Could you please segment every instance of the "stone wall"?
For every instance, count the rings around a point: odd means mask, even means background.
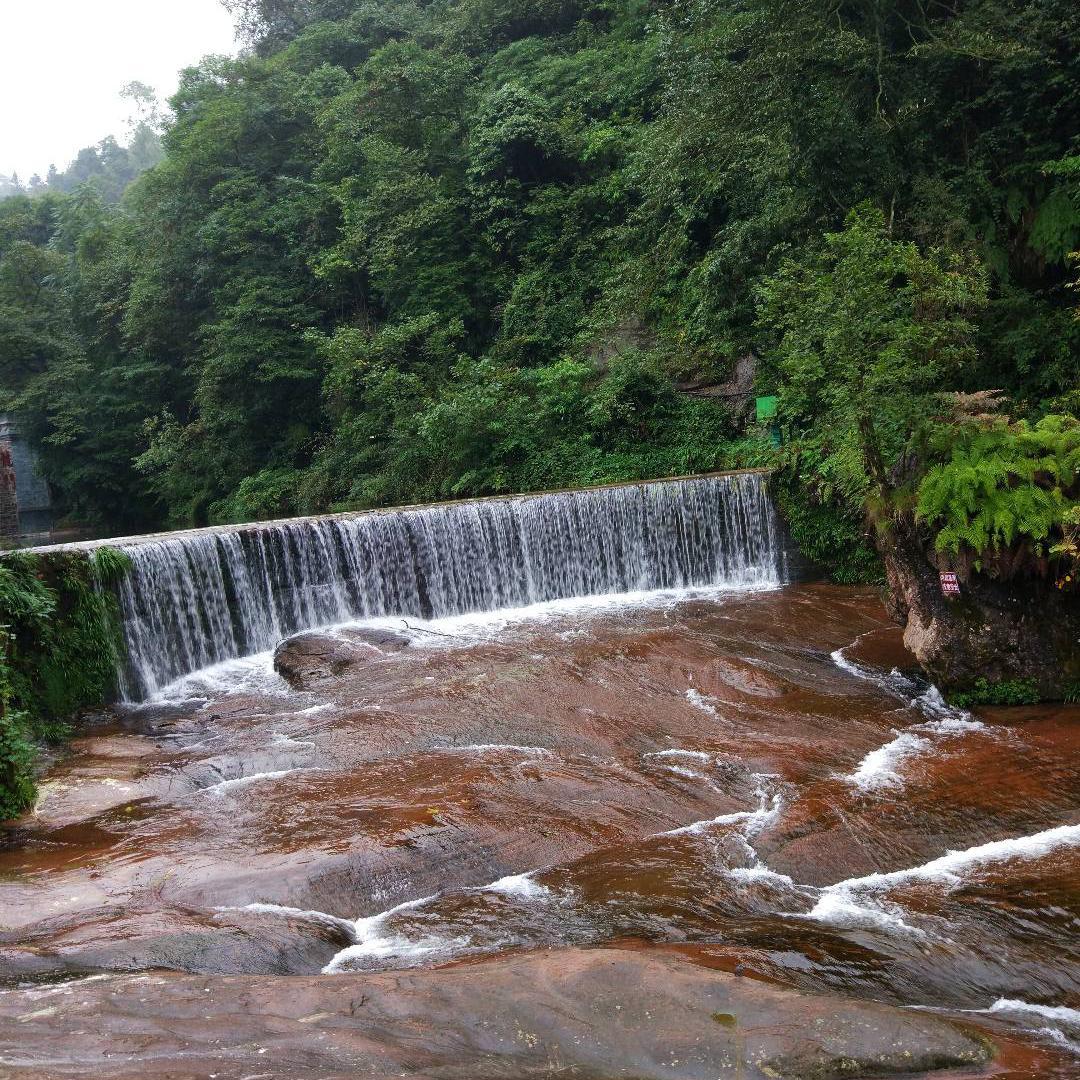
[[[10,443],[0,440],[0,538],[12,538],[19,535],[19,516],[15,472],[13,467]]]
[[[15,422],[10,416],[0,415],[0,445],[7,445],[10,451],[18,502],[18,514],[19,524],[17,530],[5,535],[32,535],[48,533],[52,525],[51,499],[47,485],[38,468],[37,456],[33,450],[21,437]],[[0,526],[1,534],[4,526]]]

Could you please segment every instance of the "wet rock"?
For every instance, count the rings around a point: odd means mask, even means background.
[[[113,972],[134,972],[161,969],[198,974],[309,974],[322,968],[338,952],[352,941],[342,928],[328,920],[297,918],[254,910],[230,909],[204,915],[165,911],[130,918],[118,931],[115,920],[105,919],[71,930],[43,949],[0,949],[0,977],[7,978],[49,973],[54,975]]]
[[[362,666],[381,656],[402,651],[410,645],[408,635],[389,629],[343,628],[330,633],[305,632],[286,639],[277,646],[274,657],[274,669],[295,689],[309,689],[338,678],[348,671]]]
[[[884,1005],[800,993],[701,967],[679,956],[655,951],[565,949],[424,972],[314,978],[206,978],[178,976],[111,978],[0,996],[0,1053],[12,1078],[32,1075],[45,1062],[54,1076],[93,1075],[101,1080],[170,1075],[182,1059],[184,1075],[285,1077],[425,1075],[475,1080],[551,1075],[554,1062],[560,1074],[593,1077],[777,1080],[823,1080],[979,1066],[992,1057],[988,1043],[937,1017]]]
[[[961,596],[947,599],[942,593],[939,572],[951,568],[936,552],[928,551],[921,535],[909,524],[901,523],[880,543],[890,592],[888,606],[891,614],[904,628],[904,643],[936,685],[946,692],[971,688],[980,678],[988,681],[1031,680],[1045,700],[1061,700],[1065,687],[1080,675],[1080,593],[1056,589],[1052,576],[1039,577],[1034,572],[993,574],[992,570],[960,572]],[[999,554],[998,560],[1016,556],[1016,551]]]
[[[706,689],[719,691],[723,688],[729,688],[743,694],[764,697],[779,697],[787,691],[784,681],[751,664],[728,659],[716,659],[704,674]]]

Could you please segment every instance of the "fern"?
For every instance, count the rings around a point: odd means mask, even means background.
[[[1048,551],[1051,558],[1067,561],[1076,559],[1076,545],[1069,540],[1077,518],[1080,493],[1080,422],[1069,416],[1050,415],[1033,425],[996,420],[989,425],[971,425],[948,432],[949,445],[935,448],[948,454],[947,458],[928,469],[917,491],[917,518],[937,529],[936,550],[985,557],[1025,541]]]

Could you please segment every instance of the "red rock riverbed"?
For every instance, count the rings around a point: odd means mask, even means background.
[[[528,1077],[648,1078],[917,1076],[1075,1079],[1080,1066],[1080,708],[951,711],[917,679],[873,591],[795,585],[777,591],[685,594],[549,606],[533,613],[404,625],[401,620],[307,636],[289,648],[287,685],[262,656],[191,677],[151,704],[123,709],[85,733],[47,776],[36,812],[10,829],[0,853],[0,1076],[133,1078]]]

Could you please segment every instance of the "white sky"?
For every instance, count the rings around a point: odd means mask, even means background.
[[[35,171],[44,177],[50,163],[63,170],[80,148],[96,143],[109,134],[124,136],[131,105],[119,97],[120,87],[135,79],[156,88],[162,102],[176,90],[179,69],[195,64],[204,54],[236,53],[231,18],[217,0],[0,0],[0,175],[16,171],[24,184]]]

